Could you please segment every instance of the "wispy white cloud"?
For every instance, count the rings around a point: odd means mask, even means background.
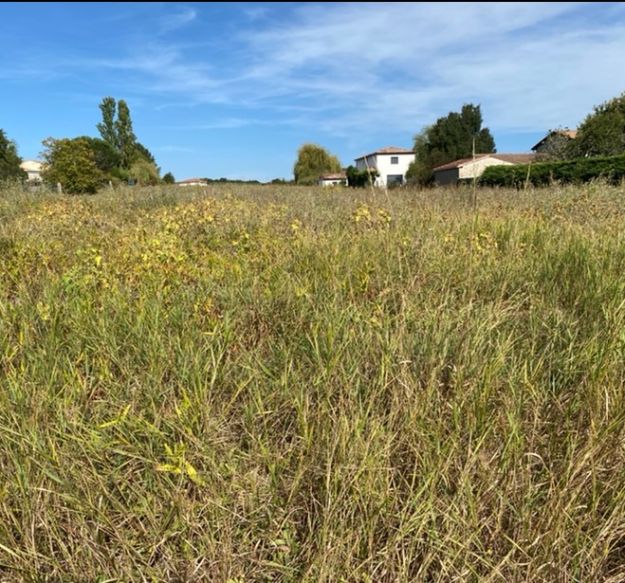
[[[266,81],[270,92],[340,105],[344,111],[331,118],[325,117],[314,122],[330,133],[344,134],[380,124],[393,128],[422,126],[466,101],[483,102],[488,122],[502,130],[536,131],[564,123],[573,125],[592,105],[622,90],[624,84],[612,72],[625,54],[625,36],[621,27],[615,24],[592,30],[584,20],[568,23],[566,28],[552,26],[555,20],[571,16],[581,8],[580,3],[455,3],[451,4],[409,5],[404,4],[312,6],[300,9],[296,22],[257,34],[250,41],[260,58],[247,74],[262,86]]]
[[[221,119],[200,117],[206,108],[198,108],[198,123],[191,129],[234,129],[252,125],[291,125],[345,137],[360,132],[403,129],[411,133],[465,102],[481,102],[486,123],[496,130],[511,132],[539,131],[559,125],[575,125],[593,106],[625,89],[619,72],[625,53],[625,11],[622,4],[603,6],[603,19],[593,18],[584,3],[341,3],[305,4],[292,8],[289,18],[271,19],[266,6],[246,8],[247,24],[242,20],[239,35],[221,39],[225,43],[218,59],[207,45],[186,38],[186,43],[166,43],[161,36],[147,45],[128,47],[127,56],[75,60],[52,68],[78,71],[96,68],[114,70],[137,95],[158,96],[170,108],[209,104],[237,111]],[[176,6],[166,18],[159,19],[161,33],[171,32],[198,20],[198,9]]]
[[[264,18],[268,15],[269,11],[269,7],[262,5],[253,5],[251,6],[247,6],[241,9],[241,13],[245,16],[252,21],[256,21],[260,20]]]
[[[252,126],[266,126],[293,125],[300,122],[302,118],[294,117],[284,117],[278,120],[262,118],[256,118],[252,116],[244,117],[231,117],[225,116],[204,121],[197,123],[182,125],[164,125],[157,128],[161,130],[192,131],[217,130],[236,129]]]
[[[197,11],[191,7],[185,6],[180,7],[176,7],[176,11],[168,14],[160,18],[160,32],[170,32],[179,29],[196,20],[197,16]]]
[[[306,5],[296,10],[290,22],[243,31],[238,41],[239,50],[247,51],[246,65],[235,71],[215,70],[204,61],[190,58],[184,52],[162,47],[149,58],[139,57],[118,66],[133,68],[153,78],[150,86],[153,91],[180,93],[199,103],[236,104],[245,107],[265,107],[277,114],[287,107],[308,108],[310,114],[291,119],[295,123],[307,124],[333,134],[344,135],[383,123],[388,129],[410,127],[415,129],[467,101],[482,102],[487,122],[502,130],[534,131],[565,123],[574,125],[592,105],[624,89],[619,78],[613,74],[625,52],[624,28],[615,23],[592,29],[585,20],[571,20],[563,31],[552,23],[575,15],[581,3],[487,3],[423,4],[390,3],[386,4],[342,4]],[[225,120],[220,127],[241,127],[231,120]]]

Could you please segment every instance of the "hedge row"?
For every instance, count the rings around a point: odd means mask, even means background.
[[[568,161],[546,162],[512,166],[508,165],[491,166],[486,169],[480,178],[480,184],[485,186],[522,187],[527,183],[534,186],[541,186],[548,185],[554,182],[567,183],[582,183],[601,177],[614,183],[618,183],[625,178],[625,155],[609,157],[583,158]]]

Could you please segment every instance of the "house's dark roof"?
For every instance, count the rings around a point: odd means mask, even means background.
[[[526,164],[532,162],[535,158],[535,154],[521,153],[502,153],[492,153],[490,154],[476,154],[475,159],[476,161],[484,158],[490,157],[514,164]],[[434,168],[434,172],[460,168],[472,162],[473,161],[473,157],[456,160]]]
[[[382,148],[370,153],[366,154],[355,159],[358,160],[381,154],[383,155],[414,154],[413,150],[405,148],[393,146],[387,146],[389,147]]]
[[[560,130],[554,130],[550,132],[530,149],[534,151],[540,147],[547,139],[554,135],[559,135],[571,139],[575,139],[577,135],[577,130],[564,129]]]

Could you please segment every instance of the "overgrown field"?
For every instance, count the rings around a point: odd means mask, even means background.
[[[348,582],[622,582],[625,572],[625,188],[597,185],[533,191],[479,191],[477,216],[468,191],[379,193],[271,187],[131,190],[85,197],[22,194],[5,190],[0,197],[0,581],[208,581],[238,583],[264,581]]]

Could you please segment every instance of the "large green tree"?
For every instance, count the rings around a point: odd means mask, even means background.
[[[625,152],[625,92],[623,94],[595,107],[593,112],[587,116],[578,129],[577,137],[569,143],[568,150],[568,158],[620,155]]]
[[[97,124],[97,128],[103,140],[104,141],[117,151],[118,149],[118,141],[115,123],[115,119],[117,108],[116,100],[112,97],[108,96],[103,99],[99,106],[102,114],[102,122]]]
[[[475,145],[475,153],[492,153],[496,151],[494,140],[489,129],[481,127],[483,122],[480,105],[464,104],[459,112],[451,112],[446,116],[440,118],[432,125],[427,127],[415,137],[414,147],[415,159],[406,175],[409,180],[423,184],[427,183],[431,180],[433,168],[454,160],[471,156]]]
[[[294,166],[294,176],[296,184],[309,185],[318,183],[319,179],[322,174],[341,171],[341,164],[338,158],[320,146],[313,144],[303,144],[298,151],[298,156]]]
[[[43,156],[46,166],[42,176],[44,181],[53,185],[60,183],[64,191],[69,194],[95,193],[100,186],[105,182],[106,176],[98,166],[95,152],[88,138],[81,137],[72,139],[57,139],[49,138],[43,141],[45,149]]]
[[[27,175],[20,167],[22,161],[17,152],[17,148],[14,142],[7,137],[4,130],[0,129],[0,181],[9,180],[18,180],[25,179]]]
[[[99,107],[102,113],[102,122],[97,124],[97,128],[104,142],[110,145],[116,151],[119,158],[118,168],[128,171],[133,163],[139,159],[146,159],[150,162],[155,163],[154,157],[148,149],[137,141],[134,131],[129,106],[125,100],[116,101],[113,97],[104,97]]]
[[[133,129],[129,108],[125,100],[119,100],[117,106],[117,119],[115,122],[115,128],[117,133],[118,145],[118,149],[121,160],[121,166],[128,169],[134,161],[137,141]]]
[[[118,169],[120,165],[120,156],[116,149],[108,142],[101,139],[88,136],[81,136],[78,138],[87,142],[94,153],[96,164],[108,179],[118,177]]]

